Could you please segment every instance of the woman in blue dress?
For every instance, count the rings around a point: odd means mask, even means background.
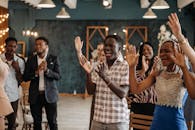
[[[166,39],[161,45],[159,49],[159,55],[155,59],[152,71],[146,79],[139,83],[136,80],[136,66],[138,58],[138,54],[136,54],[135,47],[131,46],[127,47],[126,59],[130,67],[129,72],[130,89],[131,93],[137,94],[143,91],[153,85],[155,85],[155,89],[157,94],[157,102],[155,107],[154,116],[151,127],[151,130],[187,130],[183,112],[182,103],[183,98],[185,94],[186,88],[190,91],[193,84],[194,86],[195,79],[194,75],[188,70],[183,53],[182,53],[178,43],[171,39]],[[160,63],[162,66],[164,67],[160,67]]]

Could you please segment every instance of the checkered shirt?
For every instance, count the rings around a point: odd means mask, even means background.
[[[92,74],[92,81],[96,84],[96,88],[95,107],[93,120],[104,123],[108,124],[109,123],[115,123],[124,122],[129,123],[129,112],[126,98],[120,99],[107,85],[97,74]],[[108,67],[106,63],[105,62],[106,69],[106,73],[113,83],[119,84],[120,86],[125,85],[129,85],[129,67],[127,62],[122,59],[118,58],[111,67],[109,70]]]

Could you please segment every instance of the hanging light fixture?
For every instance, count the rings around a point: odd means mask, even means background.
[[[64,7],[62,7],[60,11],[56,16],[56,18],[70,18],[70,16],[68,12],[67,13]]]
[[[112,0],[103,0],[102,3],[105,9],[111,9],[112,7]]]
[[[146,19],[153,19],[157,18],[157,15],[153,12],[151,8],[149,8],[147,12],[144,14],[143,18]]]
[[[52,0],[41,0],[39,4],[38,5],[39,8],[54,8],[56,6]]]
[[[152,4],[151,8],[154,9],[166,9],[170,8],[169,4],[164,0],[157,0]]]

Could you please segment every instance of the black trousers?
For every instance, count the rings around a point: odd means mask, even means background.
[[[45,98],[45,94],[39,94],[39,98],[38,96],[37,100],[35,104],[30,104],[31,111],[32,117],[33,115],[34,125],[34,130],[42,130],[42,115],[43,109],[42,109],[44,106],[46,113],[48,122],[50,130],[58,130],[57,123],[57,103],[48,103]]]
[[[6,117],[8,121],[8,130],[16,130],[16,122],[15,124],[16,120],[18,107],[18,99],[17,101],[11,102],[11,106],[12,106],[14,112],[6,116]]]

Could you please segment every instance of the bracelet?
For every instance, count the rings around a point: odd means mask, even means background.
[[[178,43],[181,45],[188,43],[187,42],[185,38],[184,37],[180,39],[178,39]]]

